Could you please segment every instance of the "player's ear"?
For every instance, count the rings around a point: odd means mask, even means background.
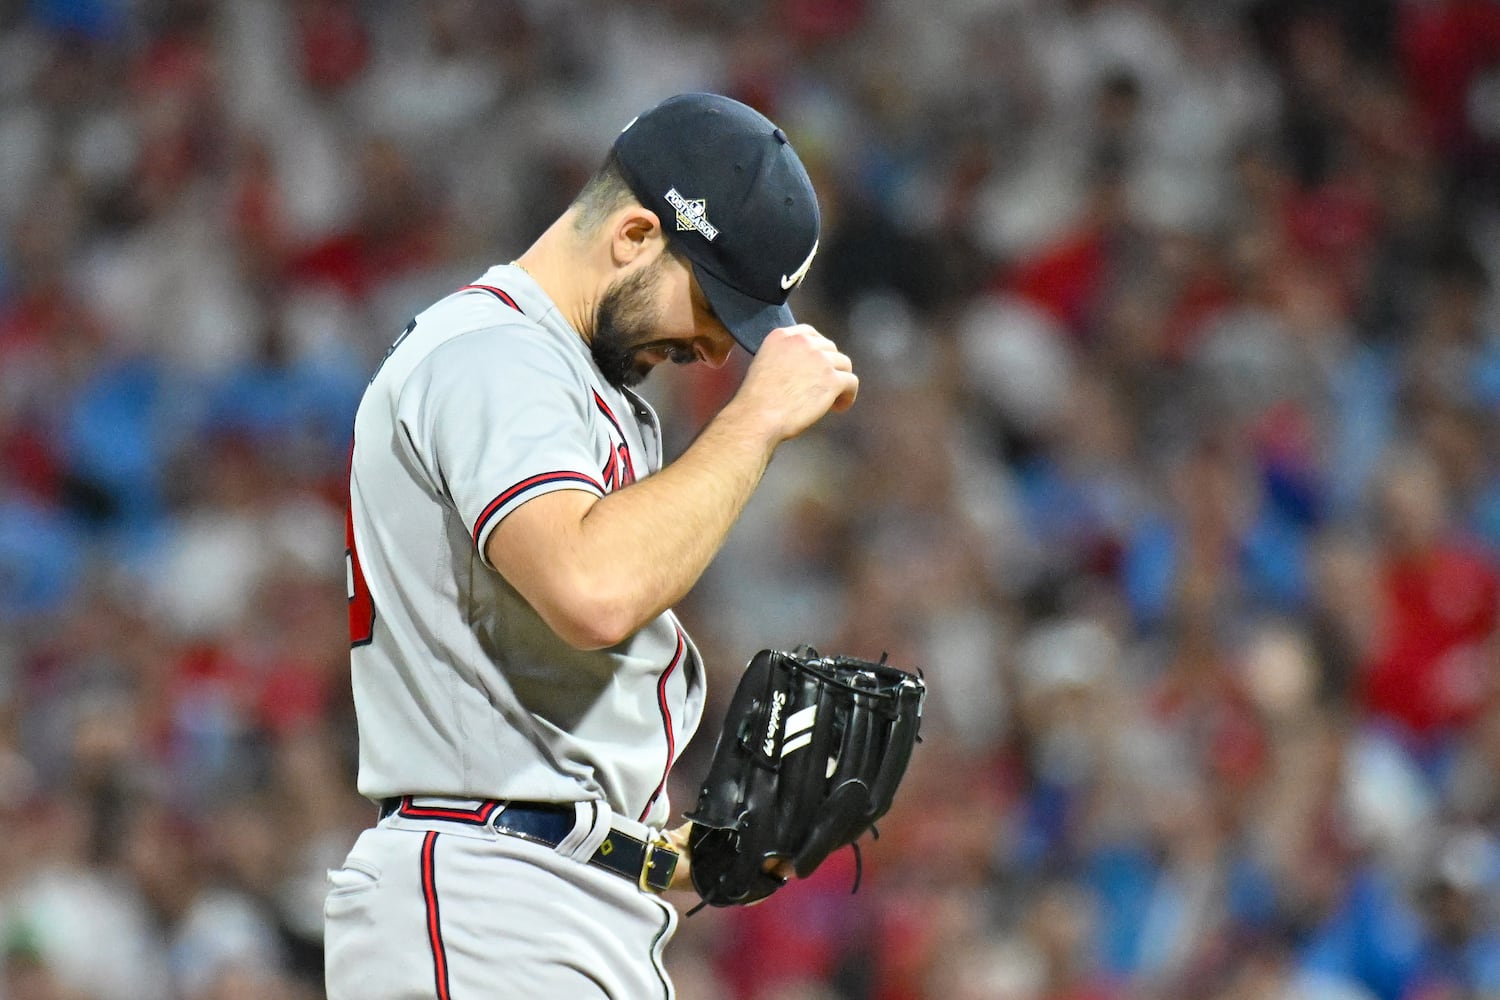
[[[616,266],[628,265],[644,254],[660,251],[666,240],[658,216],[650,210],[640,205],[632,205],[617,212],[611,231],[611,250]]]

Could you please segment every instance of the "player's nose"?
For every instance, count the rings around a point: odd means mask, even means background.
[[[717,369],[723,367],[734,347],[734,341],[729,337],[722,338],[700,338],[695,347],[695,352],[699,361],[711,368]]]

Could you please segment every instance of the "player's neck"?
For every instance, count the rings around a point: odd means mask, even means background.
[[[553,223],[514,263],[527,273],[552,301],[566,321],[589,343],[593,335],[595,310],[603,283],[590,266],[588,248],[581,245],[569,215],[565,214]]]

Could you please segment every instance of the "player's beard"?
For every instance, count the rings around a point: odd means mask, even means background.
[[[606,381],[616,388],[637,386],[650,372],[654,364],[641,358],[643,344],[661,344],[655,332],[659,327],[659,310],[655,300],[664,258],[659,258],[644,268],[613,283],[596,306],[594,329],[590,347],[595,362]],[[692,361],[691,355],[679,359],[676,352],[672,352],[672,360]]]

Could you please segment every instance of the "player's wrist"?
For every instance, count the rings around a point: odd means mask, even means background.
[[[721,411],[715,422],[721,424],[728,433],[742,438],[749,444],[762,450],[767,461],[776,447],[789,437],[777,412],[752,400],[748,400],[737,394]]]
[[[690,821],[678,827],[664,832],[666,839],[678,854],[678,859],[669,889],[692,889],[691,868],[690,836],[692,825]]]

